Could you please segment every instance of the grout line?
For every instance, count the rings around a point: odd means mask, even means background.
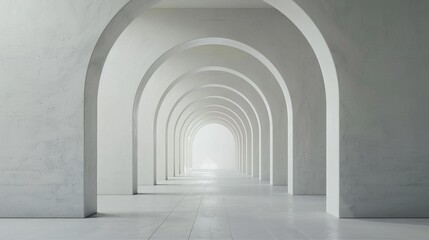
[[[167,219],[174,211],[183,201],[189,194],[193,189],[191,188],[182,198],[175,206],[170,212],[163,220],[158,226],[151,234],[148,239],[149,240],[153,237],[153,236],[158,230]]]
[[[302,234],[307,238],[309,239],[307,240],[311,240],[314,239],[309,236],[302,230],[298,227],[297,226],[293,228],[297,229],[296,230]]]
[[[193,222],[193,224],[190,231],[188,238],[188,240],[191,238],[192,232],[194,228],[195,223],[198,216],[198,214],[200,210],[202,203],[204,199],[207,187],[207,181],[205,184],[204,190],[199,206]]]
[[[226,207],[226,204],[224,195],[222,195],[223,202],[224,204],[224,208],[227,216],[227,220],[228,224],[231,237],[232,240],[234,239],[233,236],[231,227],[230,222],[228,211]]]
[[[275,240],[278,240],[273,233],[268,227],[264,221],[259,217],[261,216],[257,216],[258,220],[261,222],[264,227],[271,235]]]

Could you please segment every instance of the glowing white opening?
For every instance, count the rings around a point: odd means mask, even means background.
[[[218,169],[218,165],[213,160],[209,158],[205,158],[207,159],[204,159],[202,163],[200,164],[200,168],[203,169]]]
[[[208,124],[201,128],[195,135],[192,147],[192,169],[234,169],[235,157],[235,141],[234,137],[228,128],[220,124]]]

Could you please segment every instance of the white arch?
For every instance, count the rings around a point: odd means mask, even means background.
[[[269,124],[270,134],[270,141],[269,146],[271,146],[269,159],[271,163],[272,161],[273,151],[272,147],[273,143],[273,126],[271,109],[265,96],[262,91],[253,81],[243,74],[235,70],[223,67],[214,66],[210,66],[192,70],[185,73],[171,83],[167,89],[163,94],[157,106],[155,115],[154,124],[155,124],[153,129],[154,133],[154,143],[156,143],[158,134],[157,135],[159,111],[164,100],[167,95],[170,91],[177,83],[190,76],[198,73],[214,71],[215,72],[224,72],[235,76],[243,80],[249,84],[260,96],[263,102],[268,113]],[[260,117],[258,112],[249,99],[240,92],[229,87],[225,87],[221,85],[212,84],[203,86],[192,91],[189,91],[176,101],[172,108],[174,109],[181,100],[192,92],[204,88],[212,87],[216,87],[228,89],[234,92],[244,99],[251,107],[257,118],[258,128],[258,135],[261,136],[261,129],[262,129]],[[167,120],[167,126],[170,119],[172,112],[169,113]],[[259,161],[261,161],[262,156],[260,151],[259,153]],[[156,162],[156,145],[154,150],[155,160]],[[261,148],[261,141],[258,143],[260,144],[259,149]],[[260,168],[259,170],[259,175],[261,175]]]
[[[185,136],[185,139],[189,140],[184,144],[188,145],[182,150],[185,152],[186,159],[188,163],[185,162],[185,173],[193,163],[194,158],[193,157],[193,146],[195,142],[195,138],[196,136],[199,132],[201,130],[205,127],[212,124],[217,124],[222,126],[228,130],[234,140],[234,156],[235,154],[233,165],[234,163],[234,170],[238,170],[236,169],[237,155],[237,148],[239,147],[237,144],[236,137],[232,129],[225,123],[221,122],[221,120],[215,120],[212,118],[208,118],[210,119],[205,119],[204,121],[200,121],[194,125],[189,133],[189,135]]]
[[[183,97],[186,97],[186,95],[184,95],[177,101],[176,102],[172,108],[167,119],[165,128],[163,129],[166,129],[165,135],[165,139],[168,139],[169,129],[168,127],[170,123],[171,116],[174,111],[174,110],[180,102]],[[194,88],[192,92],[196,92],[199,90],[210,87],[213,87],[226,88],[222,85],[218,85],[211,84],[207,85],[202,86],[204,87]],[[168,145],[167,143],[165,150],[165,153],[167,157],[168,151]],[[211,97],[202,97],[204,98],[200,98],[200,101],[204,99],[207,99]],[[180,118],[183,112],[179,115],[178,119],[179,118]],[[174,128],[175,129],[177,128],[177,124]],[[249,119],[247,115],[247,120]],[[234,103],[237,105],[239,104]]]
[[[186,159],[188,159],[188,168],[191,168],[192,164],[192,158],[191,158],[189,153],[191,152],[192,146],[188,143],[193,142],[193,133],[192,131],[189,135],[189,140],[187,143],[188,146],[184,149]],[[231,127],[230,130],[234,136],[236,148],[236,152],[235,167],[237,171],[238,152],[237,149],[239,148],[238,137],[234,131],[233,127],[232,129]],[[216,122],[216,121],[213,117],[208,120],[206,119],[202,121],[199,121],[198,124]],[[185,169],[186,171],[186,167],[185,165]]]
[[[251,156],[254,151],[255,142],[254,144],[255,138],[253,132],[253,127],[251,122],[246,112],[237,104],[229,99],[222,97],[214,96],[209,97],[205,97],[204,100],[220,100],[225,101],[229,103],[233,106],[239,109],[246,119],[243,119],[235,113],[234,114],[238,117],[245,128],[245,133],[250,132],[250,143]],[[177,131],[177,125],[183,113],[185,113],[186,109],[184,109],[178,119],[174,128],[173,132],[179,131],[179,138],[182,142],[186,139],[183,134],[187,135],[186,134],[186,127],[184,131],[185,125],[182,125]],[[254,164],[253,157],[253,156],[246,158],[246,172],[250,175],[252,175],[251,168],[253,167],[250,165]],[[199,102],[201,98],[191,102],[188,106],[191,107],[195,105]],[[195,112],[201,109],[196,109],[193,113],[189,114],[188,119]],[[221,105],[212,104],[209,106],[219,106]],[[260,145],[258,144],[257,148],[260,152]],[[184,159],[181,154],[179,160]],[[187,117],[183,123],[186,125]],[[225,108],[230,110],[230,108],[222,105]],[[247,125],[249,125],[249,130],[247,130]],[[259,137],[258,142],[259,143],[260,139]],[[243,123],[248,123],[246,124]],[[249,170],[250,167],[250,172]]]
[[[247,112],[247,111],[242,108],[235,100],[232,100],[228,98],[223,97],[219,95],[211,95],[201,98],[197,98],[191,102],[188,106],[189,107],[190,107],[194,104],[198,103],[202,99],[206,100],[209,99],[217,99],[221,100],[226,101],[232,104],[236,107],[242,112],[243,112],[246,119],[249,124],[250,128],[250,134],[252,143],[253,141],[255,141],[254,127],[251,118]],[[248,166],[247,172],[248,171],[250,175],[253,175],[253,170],[255,161],[253,160],[253,156],[248,160],[251,162]],[[257,138],[258,144],[259,157],[258,162],[258,168],[261,160],[261,136],[259,133]],[[260,126],[258,118],[258,112],[255,112],[253,108],[252,114],[253,112],[252,119],[254,114],[257,124],[258,127],[257,132],[260,133]],[[212,86],[209,88],[214,88],[225,89],[230,91],[235,94],[239,95],[241,93],[237,93],[236,90],[232,90],[223,86]],[[188,108],[184,108],[181,112],[178,118],[179,119],[184,113],[187,109]],[[251,107],[252,107],[250,102],[245,102]],[[175,127],[176,128],[177,126],[177,122]],[[190,94],[185,94],[188,95]],[[254,152],[253,150],[252,153]],[[253,143],[252,144],[253,147]]]
[[[245,154],[246,150],[249,146],[247,141],[244,141],[247,135],[245,126],[236,121],[233,116],[230,115],[233,111],[228,108],[224,107],[220,107],[218,104],[213,106],[208,106],[205,108],[201,108],[191,114],[190,117],[192,117],[190,121],[188,121],[186,132],[183,136],[183,138],[186,138],[197,124],[215,118],[222,118],[226,120],[226,121],[230,121],[232,125],[236,128],[239,134],[240,139],[239,144],[239,156],[237,164],[237,170],[242,171],[240,172],[245,172],[245,169],[243,167],[245,159]],[[200,113],[199,114],[195,116],[196,113]],[[184,148],[185,151],[188,148]],[[208,111],[207,108],[210,108]]]
[[[245,159],[245,153],[248,146],[246,139],[247,137],[246,127],[236,120],[239,118],[230,113],[234,112],[228,108],[224,107],[220,107],[218,106],[208,106],[205,108],[201,108],[193,112],[190,116],[191,121],[188,122],[189,126],[195,125],[194,122],[199,122],[212,118],[217,117],[221,117],[230,122],[234,127],[237,131],[239,138],[239,161],[237,164],[237,169],[241,171],[245,170],[243,167],[243,163]],[[195,115],[196,113],[200,113],[199,115]],[[182,137],[186,138],[186,134]]]
[[[195,129],[195,127],[208,123],[219,121],[223,121],[221,116],[218,116],[214,117],[209,117],[206,119],[201,120],[193,126],[192,132],[189,133],[189,138],[188,136],[189,141],[187,142],[187,146],[184,150],[186,153],[187,158],[185,159],[188,159],[188,168],[193,165],[192,164],[192,158],[188,156],[190,156],[191,149],[192,147],[189,143],[193,142],[193,136]],[[237,171],[238,170],[239,152],[241,152],[237,149],[241,148],[241,143],[242,142],[238,141],[238,137],[237,133],[239,132],[234,132],[234,131],[238,131],[231,125],[230,127],[230,131],[234,134],[236,147],[236,161],[235,166]],[[230,123],[225,122],[224,124],[230,124]]]
[[[202,109],[213,107],[215,107],[228,110],[232,116],[236,117],[240,122],[240,126],[243,126],[244,135],[245,143],[246,148],[245,155],[243,166],[246,166],[248,159],[249,159],[248,154],[248,150],[247,146],[252,146],[249,150],[253,152],[253,136],[252,125],[247,114],[238,104],[231,100],[224,97],[218,96],[210,96],[204,97],[199,99],[199,101],[193,101],[182,110],[175,123],[173,130],[173,138],[175,138],[177,131],[179,131],[178,135],[183,143],[183,131],[184,125],[178,128],[178,124],[184,113],[194,105],[198,104],[204,100],[222,100],[229,103],[236,108],[240,109],[240,114],[242,113],[246,119],[241,118],[238,113],[235,112],[228,107],[222,105],[216,104],[204,105],[204,106],[193,111],[184,119],[183,124],[187,124],[186,123],[194,114]],[[179,161],[181,160],[181,156],[179,154]],[[248,143],[248,138],[250,138],[250,143]],[[249,125],[249,129],[245,126]],[[247,168],[245,168],[246,173]],[[175,146],[172,147],[175,149]]]
[[[258,169],[261,162],[261,155],[262,157],[261,150],[262,146],[261,141],[262,141],[261,136],[261,125],[258,111],[254,108],[252,104],[243,94],[236,90],[232,88],[221,85],[213,84],[208,85],[202,85],[207,89],[225,89],[241,97],[250,107],[252,111],[251,113],[255,116],[258,129],[257,128],[258,136]],[[202,99],[221,99],[227,101],[231,103],[243,112],[246,118],[246,119],[250,126],[250,133],[252,141],[255,141],[255,136],[253,128],[254,128],[251,118],[247,112],[234,100],[216,95],[209,95],[211,96],[206,96],[202,98],[197,98],[188,105],[189,107],[196,103]],[[175,103],[174,109],[177,105],[183,98],[200,89],[192,89],[183,95],[180,100]],[[254,164],[253,155],[250,160],[250,164],[249,166],[250,170],[248,169],[250,175],[253,175]],[[187,109],[185,107],[181,112],[178,118],[180,118]],[[253,142],[252,145],[253,147]]]
[[[340,150],[340,142],[339,91],[339,83],[335,63],[328,45],[320,30],[307,13],[293,0],[263,0],[275,8],[291,20],[291,21],[301,32],[307,40],[312,48],[320,65],[324,81],[326,95],[327,127],[326,131],[327,145],[327,152],[326,156],[327,162],[327,202],[327,212],[339,218],[339,201],[340,197],[339,180],[340,168],[339,170]]]
[[[121,9],[106,27],[99,39],[95,47],[90,60],[86,77],[84,99],[84,194],[85,216],[89,215],[96,212],[96,188],[97,136],[96,132],[97,120],[97,97],[99,82],[103,66],[110,50],[117,39],[123,31],[135,18],[161,0],[149,0],[145,1],[137,0],[131,0]],[[310,17],[306,14],[304,10],[292,0],[263,0],[278,10],[291,20],[303,34],[312,47],[320,64],[324,80],[327,100],[327,195],[327,210],[329,213],[339,217],[339,104],[339,92],[338,79],[334,61],[328,46],[322,34]]]
[[[272,123],[273,125],[271,109],[265,96],[260,88],[249,78],[245,75],[235,70],[228,68],[217,66],[208,66],[205,67],[194,69],[185,73],[171,83],[167,89],[164,92],[157,106],[155,115],[154,120],[155,125],[154,126],[154,143],[156,142],[157,132],[157,127],[159,112],[161,106],[165,98],[170,91],[177,83],[186,78],[192,75],[204,72],[208,72],[212,71],[229,73],[242,79],[248,83],[256,90],[263,101],[268,113],[268,117],[270,122],[269,127],[270,125],[270,147],[273,143],[273,136],[272,132],[273,130]],[[261,125],[259,117],[255,108],[249,99],[242,94],[237,91],[235,92],[245,99],[253,109],[257,117],[258,125],[259,129],[261,129]],[[271,163],[273,154],[272,153],[273,150],[271,146],[270,153],[270,159]],[[174,108],[182,98],[180,98],[173,107]],[[171,114],[169,114],[167,122],[169,121]],[[184,96],[191,92],[187,92]],[[156,150],[154,150],[154,154],[156,154]],[[259,158],[261,158],[261,154],[260,152]],[[258,133],[261,135],[261,132]]]
[[[134,102],[133,109],[133,161],[137,163],[137,154],[136,152],[138,139],[137,138],[138,113],[140,101],[144,88],[149,80],[156,71],[163,63],[176,54],[192,48],[200,46],[215,45],[226,46],[238,49],[252,56],[264,65],[270,72],[276,80],[280,87],[285,101],[287,114],[287,142],[288,162],[293,159],[293,116],[292,101],[284,79],[282,75],[270,60],[258,51],[250,46],[236,40],[225,38],[203,38],[191,40],[175,46],[164,53],[151,65],[143,77],[137,90]],[[271,180],[273,180],[272,176],[274,175],[273,162],[273,157],[270,156],[270,172]],[[271,142],[269,146],[273,148],[274,144]],[[272,156],[273,149],[269,150]],[[153,154],[156,154],[155,149]]]

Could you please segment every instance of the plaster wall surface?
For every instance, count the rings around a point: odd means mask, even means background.
[[[321,1],[300,0],[296,2],[304,8],[317,24],[325,37],[333,54],[339,77],[341,138],[340,153],[340,217],[429,217],[429,147],[429,129],[426,125],[429,121],[428,91],[429,61],[429,29],[426,25],[429,21],[429,2],[424,0],[410,1],[403,0]]]
[[[0,217],[81,217],[95,211],[94,199],[84,199],[84,192],[88,190],[84,187],[83,108],[85,76],[92,51],[98,38],[106,25],[127,1],[78,0],[74,1],[62,0],[55,1],[41,0],[0,0],[1,31],[0,44],[0,209]],[[88,202],[88,208],[84,210],[84,200]]]

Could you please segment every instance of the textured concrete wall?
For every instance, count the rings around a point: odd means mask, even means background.
[[[321,1],[299,0],[298,2],[312,17],[324,35],[333,53],[339,76],[341,116],[340,189],[340,217],[429,217],[429,147],[429,130],[427,126],[429,119],[428,94],[429,84],[428,55],[429,29],[426,25],[429,21],[429,2],[424,0],[416,1],[397,0]]]
[[[0,24],[1,33],[0,42],[0,187],[0,217],[81,217],[95,211],[95,209],[84,209],[84,192],[83,105],[85,76],[92,51],[103,29],[126,1],[79,0],[75,1],[61,0],[57,1],[39,0],[5,0],[0,2],[0,14],[3,20]],[[85,199],[94,203],[94,199]]]

